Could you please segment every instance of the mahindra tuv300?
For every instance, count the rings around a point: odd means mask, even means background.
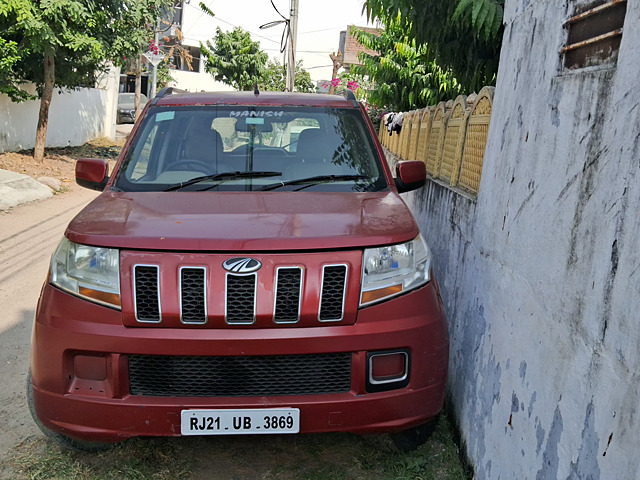
[[[442,410],[448,363],[448,331],[438,284],[434,276],[431,253],[399,193],[420,187],[426,181],[423,162],[401,162],[393,178],[366,112],[354,97],[273,93],[175,93],[168,88],[148,103],[110,176],[103,160],[80,159],[76,169],[77,183],[103,192],[72,220],[51,260],[50,270],[39,301],[34,325],[28,398],[35,420],[46,434],[69,448],[95,449],[136,436],[180,436],[325,432],[394,433],[397,440],[412,443]]]

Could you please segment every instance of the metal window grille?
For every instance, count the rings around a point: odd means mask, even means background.
[[[579,13],[570,18],[564,25],[568,32],[567,45],[560,51],[564,56],[564,68],[569,69],[577,69],[596,65],[616,63],[623,32],[623,26],[626,13],[627,0],[604,1],[595,7]]]

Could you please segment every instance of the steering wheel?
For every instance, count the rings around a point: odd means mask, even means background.
[[[189,170],[200,171],[204,173],[210,172],[212,168],[211,164],[201,160],[193,159],[182,159],[170,165],[170,170]],[[183,167],[185,168],[178,168]],[[193,168],[198,167],[200,168]]]

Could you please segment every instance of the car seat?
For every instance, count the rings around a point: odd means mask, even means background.
[[[355,173],[349,164],[344,162],[349,156],[344,144],[336,134],[329,134],[318,128],[309,128],[300,132],[297,142],[296,155],[296,162],[288,167],[285,175],[289,179],[304,178],[323,175],[335,175]]]
[[[211,123],[208,118],[206,121],[193,121],[186,132],[185,142],[183,148],[183,153],[175,163],[177,165],[187,165],[191,160],[193,168],[199,171],[205,170],[205,165],[208,166],[207,171],[201,172],[206,174],[224,171],[223,152],[223,143],[222,138],[219,132],[211,128]],[[169,169],[173,169],[170,164]],[[180,166],[179,170],[184,170]]]

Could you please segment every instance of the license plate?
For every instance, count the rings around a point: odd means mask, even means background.
[[[296,408],[281,408],[277,409],[221,409],[217,410],[203,409],[181,410],[181,434],[186,436],[191,435],[223,435],[246,434],[268,434],[299,433],[299,423],[300,411]]]

